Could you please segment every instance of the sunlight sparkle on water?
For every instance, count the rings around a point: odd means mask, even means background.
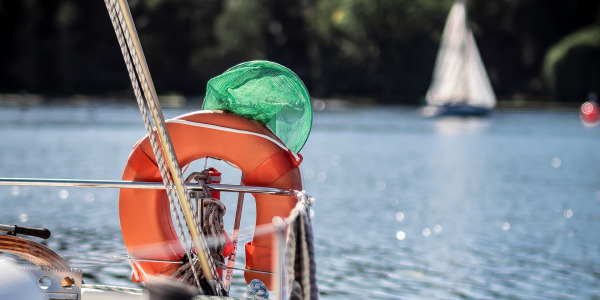
[[[94,202],[95,198],[95,195],[91,193],[87,193],[89,194],[86,194],[85,199],[86,201],[92,203],[90,202]]]
[[[304,170],[304,175],[306,179],[313,179],[315,176],[315,171],[311,169],[308,169]]]
[[[429,237],[431,234],[431,230],[428,228],[424,228],[422,231],[422,235],[425,237]]]
[[[69,197],[69,193],[68,190],[64,190],[64,189],[59,191],[59,198],[63,200],[67,199]]]
[[[324,182],[326,180],[327,176],[328,175],[324,172],[319,172],[316,176],[317,181],[322,182]]]
[[[398,222],[400,222],[404,221],[405,217],[404,213],[403,212],[399,212],[397,213],[396,213],[395,217]]]
[[[573,211],[570,209],[566,209],[564,212],[564,214],[565,218],[570,219],[572,216],[573,218]]]
[[[551,163],[554,168],[557,168],[561,166],[561,162],[562,163],[560,158],[556,157],[554,157],[553,159],[552,157]]]
[[[21,190],[19,186],[12,186],[10,190],[11,195],[16,197],[17,195],[18,197],[21,192]]]
[[[396,238],[399,240],[404,240],[406,237],[406,235],[404,231],[398,231],[396,234]]]
[[[29,219],[29,215],[25,213],[21,213],[19,217],[19,219],[22,223],[26,223]]]

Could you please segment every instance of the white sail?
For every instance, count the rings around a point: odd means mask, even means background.
[[[466,26],[466,10],[464,1],[459,0],[453,5],[447,18],[441,42],[436,61],[432,82],[426,96],[428,106],[438,106],[463,103],[471,106],[492,109],[496,103],[496,98],[481,58],[472,33]]]
[[[487,73],[486,71],[472,33],[469,29],[467,44],[467,70],[466,79],[468,83],[469,94],[468,99],[468,104],[481,107],[492,108],[496,105],[496,98]]]

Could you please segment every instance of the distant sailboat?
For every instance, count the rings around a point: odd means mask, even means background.
[[[482,61],[471,30],[467,28],[465,0],[458,0],[453,5],[447,18],[440,46],[437,57],[432,81],[426,96],[427,106],[423,108],[423,113],[428,116],[454,115],[459,116],[481,116],[486,115],[496,106],[496,98],[486,71]]]

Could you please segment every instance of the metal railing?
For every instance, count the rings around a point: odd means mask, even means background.
[[[145,182],[133,181],[111,180],[91,180],[69,179],[52,179],[30,178],[0,178],[0,186],[36,186],[59,187],[72,187],[95,188],[119,188],[142,189],[156,189],[165,190],[164,182]],[[265,187],[238,185],[222,184],[205,184],[210,190],[219,191],[254,193],[259,193],[279,195],[295,195],[301,191],[290,189],[284,189]],[[202,186],[195,184],[187,184],[186,189],[190,191],[199,191],[204,190]]]

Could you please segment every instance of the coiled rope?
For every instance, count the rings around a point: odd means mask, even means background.
[[[222,269],[225,269],[225,259],[222,253],[223,253],[226,244],[225,233],[223,218],[226,212],[226,206],[218,199],[212,198],[202,199],[203,213],[202,232],[208,242],[208,246],[210,250],[210,256],[215,263]],[[171,279],[187,284],[193,284],[194,279],[193,274],[189,269],[199,268],[199,262],[196,260],[193,261],[194,267],[192,267],[192,262],[189,261],[183,264],[176,272],[171,275]],[[202,279],[205,275],[202,273],[200,275]]]

